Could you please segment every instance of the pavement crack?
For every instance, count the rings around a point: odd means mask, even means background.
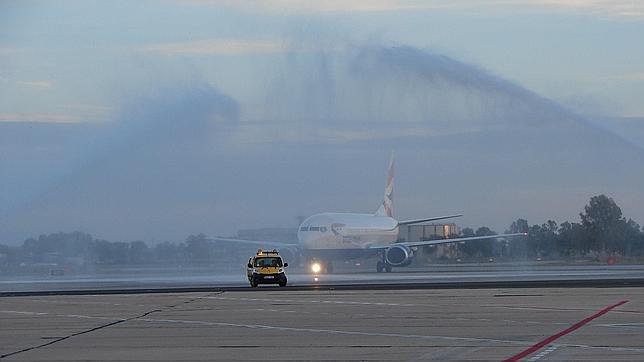
[[[57,338],[45,343],[35,346],[29,347],[2,355],[0,355],[0,359],[2,359],[33,350],[38,349],[49,346],[62,341],[81,335],[89,333],[112,326],[129,321],[145,317],[153,313],[163,311],[160,309],[155,309],[136,316],[124,319],[121,319],[85,330]]]
[[[223,294],[226,291],[218,291],[216,292],[208,293],[208,294],[201,296],[197,296],[193,298],[183,301],[182,302],[167,306],[164,308],[174,308],[182,305],[186,305],[202,299],[206,299],[210,297],[212,297]]]
[[[111,322],[89,329],[59,337],[47,337],[47,339],[51,339],[46,343],[29,347],[19,350],[1,355],[0,354],[0,359],[2,359],[33,350],[49,346],[54,344],[80,335],[90,333],[105,328],[133,320],[144,318],[153,313],[166,311],[168,309],[174,308],[182,305],[186,305],[205,298],[219,295],[224,293],[224,291],[219,291],[211,293],[205,295],[192,298],[176,304],[167,306],[161,309],[155,309],[133,317],[118,320]]]

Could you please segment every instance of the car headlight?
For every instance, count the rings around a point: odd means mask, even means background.
[[[252,271],[254,273],[259,273],[259,270],[257,268],[253,268]]]
[[[284,271],[284,269],[283,268],[279,268],[278,271],[278,273],[283,273]]]
[[[319,263],[315,263],[311,265],[311,268],[312,272],[317,273],[319,273],[321,270],[322,269],[320,264]]]

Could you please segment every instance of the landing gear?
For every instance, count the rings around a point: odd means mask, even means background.
[[[376,269],[378,273],[385,271],[388,273],[392,271],[392,266],[384,260],[384,253],[383,255],[383,259],[382,261],[378,261],[376,265]]]
[[[333,265],[330,261],[326,261],[318,260],[313,259],[310,263],[311,267],[311,271],[315,274],[328,274],[333,273]]]

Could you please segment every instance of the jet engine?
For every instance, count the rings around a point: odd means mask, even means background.
[[[385,259],[387,263],[393,266],[406,266],[410,264],[414,254],[412,249],[406,246],[402,245],[395,245],[385,250]]]

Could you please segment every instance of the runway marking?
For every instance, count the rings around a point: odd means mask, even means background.
[[[139,321],[165,323],[187,324],[211,326],[236,327],[254,329],[264,329],[284,331],[319,333],[346,335],[373,336],[380,337],[387,337],[410,338],[430,340],[442,340],[461,341],[490,343],[494,342],[499,343],[522,345],[528,345],[533,342],[524,341],[469,337],[438,336],[436,335],[421,335],[354,331],[306,328],[288,327],[253,324],[242,324],[222,322],[191,320],[140,318],[132,321]],[[595,346],[580,344],[553,344],[553,346],[562,347],[583,348],[614,351],[631,352],[635,352],[644,353],[644,348],[624,347]]]
[[[614,328],[636,329],[644,329],[644,323],[622,323],[618,324],[594,324],[593,326],[605,327]]]
[[[0,310],[0,312],[10,314],[14,314],[33,315],[47,315],[50,313],[42,312],[35,312],[23,311],[5,310]]]
[[[38,349],[49,346],[68,339],[81,335],[86,334],[102,329],[121,323],[127,322],[129,320],[140,318],[144,317],[152,313],[160,311],[161,310],[151,310],[153,311],[146,312],[140,315],[129,318],[113,320],[108,323],[84,330],[60,337],[56,337],[52,340],[48,342],[38,345],[24,348],[20,350],[15,351],[0,355],[0,359],[12,356],[33,350]],[[83,317],[87,317],[93,319],[95,319],[88,316],[82,316],[74,315],[73,314],[74,318]],[[60,317],[68,317],[72,315],[58,315]],[[34,313],[37,315],[43,315],[38,313]],[[105,319],[100,317],[98,319]]]
[[[434,360],[455,360],[464,359],[462,355],[476,355],[476,352],[485,348],[489,348],[493,345],[489,343],[485,343],[480,346],[481,347],[471,348],[463,346],[445,347],[441,347],[436,351],[431,351],[415,358],[409,359],[408,362],[425,361],[429,359]]]
[[[567,325],[570,323],[560,322],[523,321],[506,319],[495,320],[487,318],[470,318],[456,317],[452,318],[438,317],[434,320],[443,321],[467,321],[488,322],[497,321],[507,323],[527,324],[544,325]],[[319,312],[303,311],[288,309],[266,308],[251,308],[249,309],[225,309],[231,312],[235,311],[237,312],[254,311],[265,312],[282,313],[324,315],[337,315],[337,312]],[[380,314],[353,313],[350,315],[358,317],[381,318],[389,318],[393,319],[400,318],[406,318],[409,316],[402,315],[388,314],[390,315]]]
[[[339,313],[325,312],[299,311],[295,310],[273,309],[261,308],[253,308],[249,309],[238,310],[241,312],[251,310],[253,311],[283,313],[305,314],[322,315],[336,315]],[[359,317],[382,318],[386,318],[388,317],[395,318],[398,316],[390,316],[379,314],[352,313],[351,315],[355,317]]]
[[[523,310],[549,311],[560,311],[564,312],[573,311],[592,311],[592,309],[586,308],[562,308],[550,307],[528,306],[517,306],[507,305],[489,304],[481,305],[481,307],[500,308]],[[644,312],[640,311],[628,310],[617,310],[612,313],[629,314],[644,314]]]
[[[212,296],[210,297],[201,297],[201,299],[229,300],[238,301],[251,301],[272,302],[279,301],[279,302],[302,303],[334,304],[361,305],[367,305],[390,306],[421,306],[416,304],[394,303],[370,302],[344,301],[318,300],[296,300],[282,299],[258,298],[236,297],[235,298],[229,297],[222,297]],[[426,307],[429,305],[422,305]]]
[[[564,312],[573,311],[591,311],[591,309],[583,308],[561,308],[551,307],[529,306],[521,306],[505,305],[489,304],[481,305],[482,307],[501,308],[511,309],[524,310],[550,311],[560,311]]]
[[[43,303],[58,304],[62,304],[67,305],[71,304],[71,302],[64,300],[54,300],[32,299],[26,299],[26,301],[31,302]],[[89,301],[85,301],[85,300],[81,302],[84,304],[109,305],[114,306],[121,306],[125,304],[108,302]]]
[[[629,301],[625,300],[620,302],[613,305],[609,306],[586,318],[574,324],[568,328],[537,343],[525,350],[511,357],[507,358],[504,362],[512,362],[517,361],[537,351],[545,346],[550,344],[561,337],[566,335],[578,329],[586,324],[591,321],[628,302]]]
[[[234,327],[254,329],[263,329],[298,332],[319,333],[342,335],[351,335],[385,337],[410,338],[429,340],[444,340],[489,343],[501,343],[527,346],[533,342],[512,340],[505,340],[485,338],[444,336],[387,333],[334,330],[326,329],[303,328],[248,324],[242,324],[193,320],[165,319],[158,319],[134,317],[128,318],[108,317],[84,315],[66,314],[52,314],[44,312],[19,311],[11,310],[0,310],[0,313],[40,316],[48,316],[68,318],[91,319],[113,321],[107,325],[116,323],[127,322],[134,322],[139,321],[153,323],[172,323],[211,326]],[[644,353],[644,348],[626,347],[595,346],[580,344],[553,344],[553,346],[605,350],[617,352],[631,352]],[[86,331],[80,333],[88,333]],[[70,338],[68,336],[63,339]]]
[[[528,362],[535,362],[549,354],[554,351],[559,347],[555,345],[551,345],[546,349],[538,354],[529,359],[528,358]]]
[[[1,313],[9,313],[31,315],[48,315],[58,317],[93,319],[110,320],[116,322],[133,321],[137,320],[140,321],[160,323],[168,323],[187,324],[211,326],[237,327],[253,329],[264,329],[285,331],[319,333],[347,335],[373,336],[407,338],[460,341],[479,342],[491,342],[527,345],[531,342],[485,338],[424,335],[372,332],[350,331],[325,329],[305,328],[289,327],[255,324],[243,324],[223,322],[217,322],[193,320],[169,319],[139,318],[113,318],[83,315],[63,314],[55,314],[32,312],[8,311],[0,310]]]
[[[138,318],[137,321],[142,321],[160,323],[167,323],[188,324],[210,326],[235,327],[254,329],[262,329],[283,331],[298,332],[321,333],[327,334],[348,335],[407,338],[433,340],[465,341],[472,342],[490,342],[511,344],[528,345],[529,342],[510,340],[505,340],[486,338],[464,337],[443,336],[390,333],[372,332],[352,331],[327,329],[305,328],[277,326],[256,324],[243,324],[222,322],[191,320],[171,319]]]

